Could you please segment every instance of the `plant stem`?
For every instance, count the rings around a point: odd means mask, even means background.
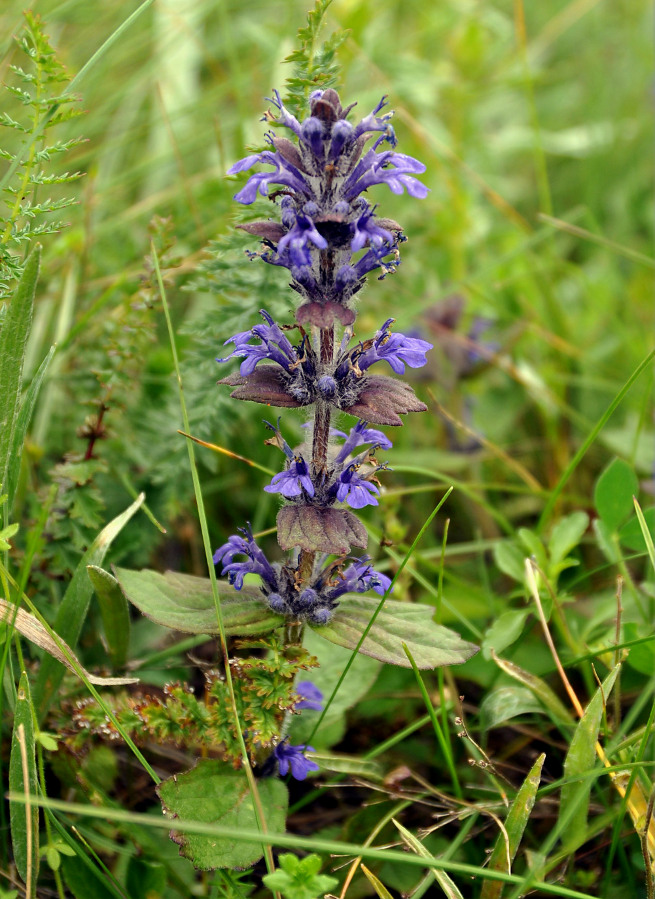
[[[311,466],[314,480],[320,480],[327,470],[328,449],[331,418],[331,407],[329,403],[320,400],[315,403],[312,448],[312,461]],[[334,356],[334,325],[320,330],[320,361],[322,365],[332,366]],[[299,585],[307,584],[312,576],[316,554],[314,551],[302,550],[300,554],[298,568],[298,581]]]

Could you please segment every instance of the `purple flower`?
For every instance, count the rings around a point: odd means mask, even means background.
[[[268,98],[274,105],[278,111],[278,117],[268,116],[264,117],[289,128],[299,137],[301,133],[301,127],[299,121],[284,107],[278,90],[273,90],[274,98]]]
[[[354,563],[344,573],[347,581],[355,581],[354,585],[349,586],[349,590],[360,593],[366,592],[372,590],[382,597],[385,594],[391,585],[391,579],[380,572],[375,571],[365,558]]]
[[[406,364],[413,368],[419,368],[426,364],[426,352],[434,347],[429,342],[397,333],[391,333],[390,327],[395,319],[387,319],[381,330],[377,332],[373,344],[362,351],[355,361],[360,371],[364,371],[377,361],[386,361],[396,374],[404,374]]]
[[[277,759],[279,768],[280,776],[286,776],[291,771],[291,776],[298,780],[304,780],[310,771],[319,770],[319,765],[315,762],[305,757],[304,752],[308,750],[314,752],[314,747],[305,744],[295,745],[291,745],[285,740],[276,746],[273,752],[273,756]]]
[[[399,252],[395,248],[393,258],[387,262],[382,261],[392,252],[385,244],[380,245],[371,247],[355,264],[352,268],[355,277],[358,281],[370,272],[379,267],[382,269],[383,273],[379,278],[381,281],[387,274],[395,272],[400,262],[400,257]]]
[[[355,463],[349,466],[341,473],[337,482],[336,499],[341,502],[346,501],[353,508],[358,509],[370,505],[377,505],[378,501],[379,489],[369,480],[360,477],[357,472],[360,466]]]
[[[238,590],[242,588],[245,575],[251,573],[258,574],[270,589],[277,591],[278,587],[276,573],[261,550],[256,544],[248,527],[241,530],[244,536],[232,535],[229,540],[215,551],[213,558],[214,563],[223,565],[222,574],[227,576],[230,583]],[[235,555],[244,555],[248,558],[243,562],[233,562]]]
[[[295,218],[295,222],[289,231],[282,237],[278,243],[277,251],[279,258],[288,260],[288,267],[302,267],[311,265],[310,242],[320,249],[325,249],[328,245],[326,239],[318,232],[314,223],[307,215],[297,214]]]
[[[298,361],[298,354],[282,330],[275,322],[266,310],[259,310],[266,324],[256,325],[249,331],[241,332],[228,339],[225,343],[234,343],[235,348],[231,354],[226,357],[215,359],[220,363],[225,362],[234,357],[246,357],[240,366],[240,373],[245,376],[252,374],[259,362],[265,359],[274,361],[287,371],[291,371]],[[256,345],[249,342],[253,337],[262,341]]]
[[[351,245],[351,249],[355,252],[363,248],[367,243],[373,246],[378,247],[385,244],[390,251],[393,247],[394,243],[394,237],[389,231],[376,224],[374,213],[376,207],[371,207],[368,203],[364,203],[364,210],[358,219],[354,222],[353,227],[354,236]]]
[[[377,113],[386,105],[387,99],[385,94],[371,113],[359,122],[354,131],[353,137],[357,138],[363,135],[371,132],[382,131],[383,135],[382,140],[386,140],[393,146],[397,145],[394,130],[389,122],[393,114],[392,112],[388,113],[383,116],[377,116]]]
[[[237,162],[228,170],[228,174],[235,174],[248,169],[257,163],[274,165],[275,171],[258,173],[251,176],[246,184],[238,193],[234,195],[234,199],[245,205],[251,205],[255,200],[258,193],[265,198],[268,194],[269,184],[275,184],[287,187],[311,198],[311,189],[300,171],[290,163],[279,153],[266,150],[258,154],[249,156]]]
[[[347,179],[343,188],[343,196],[347,199],[353,199],[371,186],[382,183],[386,183],[393,193],[401,194],[405,188],[409,194],[417,198],[425,198],[430,190],[409,174],[419,174],[425,171],[425,165],[419,161],[410,156],[389,151],[377,154],[374,147],[364,155]]]
[[[317,686],[310,681],[302,681],[295,684],[296,692],[302,697],[301,701],[297,702],[295,706],[296,710],[308,709],[318,711],[323,711],[323,693]]]
[[[345,432],[334,429],[330,429],[333,436],[342,436],[346,438],[345,442],[335,458],[335,463],[342,463],[351,453],[355,447],[364,444],[372,444],[383,449],[392,449],[392,443],[383,432],[372,428],[368,428],[367,422],[359,420],[347,436]]]
[[[295,456],[288,469],[274,476],[270,484],[263,488],[265,491],[271,493],[279,493],[286,497],[301,496],[303,488],[310,496],[314,496],[315,490],[309,473],[309,469],[302,456]]]
[[[339,583],[326,593],[333,602],[345,593],[363,593],[372,589],[381,596],[385,595],[391,584],[391,579],[385,575],[373,569],[369,562],[368,556],[357,560],[346,569],[341,576]]]
[[[398,243],[403,239],[399,225],[388,220],[376,220],[374,209],[360,194],[379,184],[385,184],[395,193],[407,192],[418,199],[427,196],[428,190],[415,176],[426,170],[420,161],[392,149],[378,150],[383,145],[395,147],[396,139],[390,123],[391,113],[379,114],[385,103],[385,98],[360,122],[352,124],[346,119],[351,107],[343,110],[338,92],[329,89],[312,93],[308,117],[301,123],[285,109],[278,92],[270,99],[275,110],[264,118],[290,129],[298,143],[270,132],[266,137],[271,148],[239,160],[229,170],[229,175],[245,172],[258,164],[270,166],[273,170],[253,173],[235,196],[236,201],[249,205],[259,196],[268,196],[271,184],[283,188],[280,204],[281,223],[249,223],[246,230],[263,237],[266,250],[258,254],[266,263],[288,267],[294,280],[293,287],[310,302],[345,304],[362,286],[362,279],[372,270],[381,267],[384,275],[394,270],[398,262]],[[319,277],[318,253],[330,247],[334,252],[334,266]],[[362,151],[370,136],[377,132],[381,134],[366,152]],[[366,247],[370,250],[354,263],[351,255]],[[397,257],[393,263],[383,263],[384,257],[393,253]]]

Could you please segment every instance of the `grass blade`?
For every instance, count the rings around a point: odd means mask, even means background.
[[[634,504],[637,517],[639,524],[646,546],[651,563],[655,570],[655,545],[653,540],[653,536],[650,531],[641,507],[637,499],[633,497]]]
[[[428,867],[451,872],[467,877],[498,880],[516,885],[522,889],[525,878],[496,871],[490,871],[481,866],[443,859],[428,854],[424,857],[394,850],[380,849],[351,842],[325,839],[315,835],[305,837],[296,835],[267,832],[245,828],[239,830],[239,840],[248,843],[259,843],[302,851],[343,856],[359,856],[379,862],[385,861],[416,868]],[[169,830],[171,822],[163,817],[150,814],[52,799],[47,797],[37,797],[36,801],[40,807],[86,817],[127,824],[135,824],[153,829]],[[234,830],[223,826],[185,819],[177,819],[174,826],[187,832],[234,839]],[[563,897],[567,899],[594,899],[588,894],[559,884],[535,880],[530,885],[536,893]],[[25,803],[25,795],[11,793],[9,798],[13,801]]]
[[[27,674],[23,672],[18,686],[9,769],[9,784],[11,790],[24,792],[28,797],[36,797],[38,783],[37,778],[33,714],[29,685]],[[25,896],[29,899],[34,899],[39,865],[39,807],[28,800],[25,804],[10,803],[11,836],[16,867],[26,886]]]
[[[7,602],[0,597],[0,622],[6,622],[23,636],[42,649],[72,672],[76,674],[80,674],[92,684],[104,686],[120,686],[138,682],[138,678],[124,678],[100,677],[92,675],[86,671],[68,645],[60,637],[55,638],[36,616],[30,614],[22,609]]]
[[[143,503],[144,496],[142,493],[137,500],[103,529],[82,557],[64,595],[55,620],[54,631],[74,650],[85,619],[93,592],[93,588],[87,572],[87,566],[92,565],[101,566],[107,552],[112,542]],[[40,717],[46,713],[64,674],[64,667],[49,655],[42,662],[36,684],[34,698],[35,706]]]
[[[432,723],[435,735],[443,753],[451,778],[455,795],[461,799],[463,795],[452,753],[452,748],[438,719],[428,692],[418,668],[409,649],[405,643],[403,643],[403,648],[410,662],[420,691]]]
[[[543,753],[536,761],[516,795],[505,821],[505,832],[500,833],[489,861],[490,870],[502,871],[510,874],[512,863],[515,857],[534,804],[540,781],[542,768],[546,757]],[[486,880],[483,884],[479,899],[500,899],[503,889],[503,882]]]
[[[392,895],[389,891],[376,875],[368,869],[365,865],[361,864],[360,868],[377,894],[382,899],[393,899]]]
[[[506,673],[516,680],[528,687],[541,702],[556,724],[573,724],[572,716],[556,694],[544,680],[523,669],[511,661],[499,658],[492,649],[491,656],[495,663]]]
[[[577,725],[564,764],[564,771],[567,778],[576,778],[587,773],[594,768],[596,757],[596,746],[604,707],[616,679],[620,666],[616,666],[598,689],[586,708],[583,716]],[[581,844],[586,830],[590,791],[592,782],[589,778],[585,778],[580,782],[565,783],[562,787],[558,824],[561,829],[561,836],[564,847],[571,850]]]
[[[566,484],[588,450],[640,375],[649,368],[650,364],[655,357],[655,351],[653,349],[637,367],[602,415],[572,459],[566,468],[552,492],[543,510],[538,523],[538,531],[542,532],[551,515],[556,503]]]
[[[416,854],[427,860],[432,858],[431,854],[413,834],[397,821],[393,818],[393,823],[399,831],[403,840],[409,848],[413,850]],[[432,873],[444,892],[448,899],[463,899],[462,893],[447,873],[443,870],[436,868],[432,868]]]
[[[221,604],[204,502],[195,457],[193,441],[187,439],[187,446],[192,479],[207,566],[211,584],[222,655],[225,666],[225,675],[230,697],[234,724],[241,750],[244,768],[249,784],[255,810],[257,825],[262,835],[266,835],[267,829],[265,814],[244,740],[238,713],[229,660],[229,654]],[[153,242],[151,246],[153,264],[165,317],[178,387],[180,405],[185,433],[189,433],[190,429],[175,336],[157,252]],[[276,869],[270,845],[263,841],[265,848],[265,862],[269,875]],[[273,893],[277,898],[280,893]]]
[[[52,346],[42,362],[28,389],[18,412],[16,419],[7,461],[5,490],[8,495],[8,509],[11,509],[18,483],[22,453],[26,435],[46,372],[57,347]]]
[[[0,421],[0,480],[4,486],[7,480],[7,473],[10,463],[10,450],[13,445],[13,438],[20,401],[22,374],[26,347],[31,328],[34,300],[40,265],[40,247],[38,244],[28,258],[19,282],[9,303],[0,333],[0,406],[2,417]]]
[[[117,668],[123,668],[126,662],[129,644],[130,630],[130,619],[127,601],[116,579],[110,574],[98,566],[90,565],[87,569],[88,575],[97,597],[102,619],[106,641],[113,664]]]

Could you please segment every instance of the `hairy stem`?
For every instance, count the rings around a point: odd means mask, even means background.
[[[319,480],[326,473],[331,417],[331,407],[329,403],[320,401],[315,404],[312,450],[312,472],[315,480]],[[334,326],[320,330],[320,360],[322,364],[331,365],[334,357]],[[298,580],[300,585],[304,585],[310,580],[313,570],[316,553],[312,551],[302,550],[300,554],[298,569]]]

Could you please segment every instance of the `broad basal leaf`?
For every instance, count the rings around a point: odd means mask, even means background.
[[[543,707],[532,691],[524,687],[516,685],[505,685],[494,689],[487,693],[480,707],[480,716],[486,730],[494,728],[518,715],[544,713]]]
[[[248,868],[263,856],[263,847],[239,841],[239,830],[257,830],[257,821],[254,805],[246,775],[243,770],[235,770],[225,763],[214,760],[202,759],[189,771],[161,783],[157,788],[165,813],[168,817],[213,824],[228,828],[234,832],[234,839],[172,831],[171,836],[181,847],[180,852],[197,867],[207,871],[216,868]],[[276,833],[284,833],[288,797],[287,788],[281,780],[270,777],[258,781],[257,786],[267,829]]]
[[[638,479],[632,467],[622,459],[615,458],[599,476],[594,489],[594,502],[599,515],[611,531],[615,531],[629,516],[633,510],[633,497],[638,493],[639,487]]]
[[[456,633],[432,622],[433,608],[426,605],[387,600],[370,630],[359,651],[381,661],[406,667],[411,667],[403,648],[403,642],[407,645],[418,667],[424,669],[463,663],[478,651],[478,647],[465,641]],[[364,630],[373,616],[379,604],[379,600],[349,595],[342,599],[327,625],[314,627],[315,632],[329,641],[353,650],[357,645]]]
[[[209,579],[169,571],[163,574],[150,570],[133,571],[126,569],[115,569],[115,576],[127,599],[131,602],[145,615],[161,625],[187,633],[215,634],[219,631],[211,583]],[[227,635],[251,635],[265,633],[283,624],[284,618],[270,610],[258,588],[245,586],[239,591],[225,582],[219,582],[219,591],[223,621]]]

